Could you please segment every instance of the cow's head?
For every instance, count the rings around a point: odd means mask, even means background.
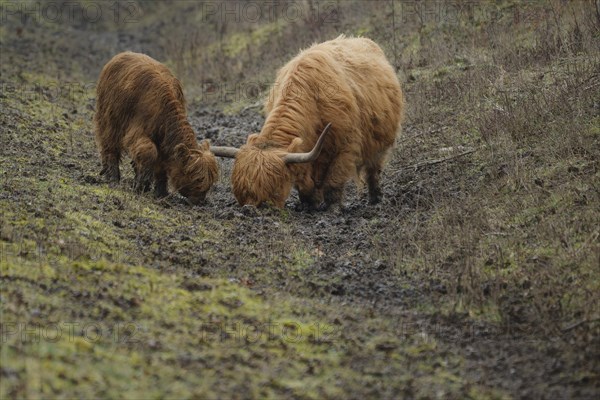
[[[212,147],[211,151],[217,156],[235,158],[232,176],[232,184],[233,192],[239,204],[244,205],[248,204],[258,206],[264,203],[270,203],[282,209],[291,190],[293,183],[292,175],[288,166],[292,164],[312,162],[318,157],[322,149],[325,138],[331,124],[327,124],[312,150],[307,153],[298,153],[294,151],[301,145],[302,139],[296,138],[285,150],[278,147],[270,147],[264,143],[259,143],[259,135],[255,134],[249,136],[246,144],[239,149],[231,147]]]
[[[186,144],[180,144],[175,147],[175,153],[177,161],[175,164],[175,169],[171,175],[171,183],[174,188],[192,204],[200,204],[205,201],[206,194],[218,178],[218,166],[215,158],[210,149],[209,141],[205,141],[194,149],[190,149]]]

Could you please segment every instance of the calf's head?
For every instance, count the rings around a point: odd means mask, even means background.
[[[200,204],[204,202],[206,194],[218,178],[218,168],[216,160],[210,149],[209,141],[205,141],[196,148],[190,148],[184,144],[180,144],[175,147],[176,159],[173,172],[170,177],[172,186],[192,204]]]
[[[297,153],[293,151],[301,145],[303,139],[297,138],[286,148],[274,147],[267,143],[260,141],[260,136],[255,134],[249,136],[246,144],[239,149],[231,147],[218,147],[214,146],[210,149],[216,156],[235,158],[232,176],[232,186],[234,195],[240,205],[251,205],[258,206],[264,203],[269,203],[282,209],[290,193],[293,183],[293,177],[288,165],[299,163],[308,163],[314,161],[319,155],[323,146],[324,140],[331,124],[328,124],[322,132],[313,149],[307,153]]]

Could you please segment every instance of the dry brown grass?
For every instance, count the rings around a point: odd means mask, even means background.
[[[439,306],[454,310],[466,310],[485,318],[496,318],[508,327],[518,326],[524,330],[556,333],[574,326],[597,329],[600,280],[598,274],[600,254],[597,206],[600,202],[599,146],[600,105],[598,101],[600,67],[597,43],[600,27],[599,12],[593,2],[553,2],[546,4],[512,2],[512,12],[487,25],[467,25],[464,29],[481,33],[476,42],[465,42],[449,54],[439,51],[440,57],[428,63],[428,52],[415,52],[419,68],[408,70],[407,97],[410,107],[408,133],[434,130],[434,136],[422,136],[411,142],[400,153],[399,165],[408,164],[421,157],[432,157],[437,148],[462,145],[478,148],[473,157],[409,177],[420,189],[435,184],[415,211],[426,215],[420,228],[402,239],[407,245],[398,261],[399,267],[411,263],[443,288]],[[449,34],[445,29],[435,30],[426,39],[435,49],[437,41],[445,42]],[[509,19],[519,13],[535,18],[535,23]]]

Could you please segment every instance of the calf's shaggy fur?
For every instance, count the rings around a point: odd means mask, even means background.
[[[95,120],[95,136],[102,163],[102,173],[111,181],[120,181],[119,165],[123,152],[130,156],[135,172],[135,186],[138,191],[148,191],[154,181],[156,195],[160,197],[168,195],[168,183],[194,204],[202,202],[207,192],[217,179],[218,169],[214,155],[210,152],[208,141],[198,145],[194,132],[187,119],[186,106],[181,84],[165,66],[147,55],[130,52],[125,52],[117,55],[106,64],[101,73],[97,87],[97,98]]]

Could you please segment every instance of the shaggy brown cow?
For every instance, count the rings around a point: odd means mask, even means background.
[[[218,172],[216,160],[210,151],[208,141],[198,145],[194,132],[187,119],[185,101],[180,83],[164,65],[143,54],[125,52],[117,55],[106,64],[101,73],[97,87],[97,101],[95,119],[96,130],[95,135],[102,162],[102,173],[111,181],[120,181],[119,164],[123,151],[130,156],[135,172],[135,188],[139,191],[148,191],[154,179],[155,185],[155,194],[160,197],[166,196],[168,183],[194,204],[202,202],[207,192],[217,179]]]
[[[371,40],[364,38],[347,38],[342,35],[336,39],[315,45],[303,51],[280,70],[265,106],[267,117],[260,134],[251,134],[242,148],[212,147],[214,155],[236,158],[232,175],[233,191],[239,203],[257,205],[267,201],[282,208],[293,184],[297,188],[302,205],[322,209],[341,201],[345,184],[351,179],[365,174],[371,203],[377,203],[381,199],[380,174],[387,155],[394,144],[404,108],[403,96],[398,79],[380,47]],[[331,129],[324,139],[322,149],[315,145],[321,131],[330,122]],[[297,154],[311,150],[315,150],[311,153]]]

